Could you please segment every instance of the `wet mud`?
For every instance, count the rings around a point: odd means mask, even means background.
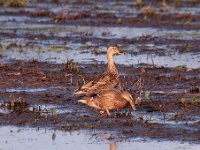
[[[51,64],[33,61],[29,62],[18,61],[13,63],[5,64],[1,64],[0,70],[0,76],[1,86],[0,84],[1,106],[2,111],[0,119],[1,125],[12,125],[38,127],[49,127],[65,131],[71,131],[83,129],[94,130],[117,131],[118,137],[110,137],[110,139],[118,138],[123,139],[134,137],[147,137],[176,140],[174,139],[193,141],[199,142],[200,135],[199,132],[200,128],[199,124],[200,120],[199,115],[200,99],[199,86],[200,80],[199,76],[200,72],[199,69],[175,68],[169,68],[149,66],[142,66],[138,67],[118,65],[118,69],[122,75],[120,77],[124,88],[129,90],[135,98],[142,96],[142,103],[137,106],[137,111],[133,112],[129,106],[120,111],[111,111],[111,117],[100,116],[99,111],[80,104],[76,101],[81,97],[72,94],[74,89],[93,78],[97,74],[101,73],[106,67],[106,65],[100,64],[92,64],[82,65],[71,62],[72,66],[79,67],[78,71],[67,67],[70,63],[62,64]],[[136,84],[140,79],[143,85],[137,88]]]
[[[198,0],[187,1],[171,0],[161,1],[155,0],[151,1],[145,0],[132,2],[128,1],[85,1],[79,0],[75,1],[51,0],[42,2],[37,0],[27,2],[23,0],[14,2],[8,1],[0,1],[0,117],[0,126],[14,125],[24,127],[50,128],[67,132],[76,131],[100,131],[104,133],[110,133],[106,140],[117,141],[140,137],[145,138],[152,138],[162,140],[176,140],[200,143],[200,53],[200,13],[199,9],[200,4]],[[133,112],[130,106],[118,111],[111,111],[111,117],[101,117],[99,111],[78,103],[80,96],[73,95],[73,90],[92,79],[98,74],[103,72],[106,68],[106,46],[117,44],[126,55],[115,56],[115,61],[120,74],[120,78],[123,88],[129,91],[135,99],[141,96],[141,104],[137,105],[137,110]],[[95,132],[92,136],[98,136]]]

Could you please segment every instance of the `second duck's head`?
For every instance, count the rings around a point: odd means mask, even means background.
[[[108,55],[117,55],[122,54],[122,52],[121,54],[117,46],[109,46],[107,52]]]

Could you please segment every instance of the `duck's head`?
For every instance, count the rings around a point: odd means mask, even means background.
[[[122,54],[119,50],[117,46],[109,46],[107,52],[108,55],[117,55]]]
[[[123,92],[122,93],[122,97],[128,101],[134,111],[136,110],[135,101],[130,93],[126,91],[125,91]]]

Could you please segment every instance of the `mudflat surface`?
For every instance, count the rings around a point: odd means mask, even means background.
[[[116,131],[120,135],[115,138],[148,137],[170,139],[174,139],[194,141],[199,141],[200,135],[199,133],[200,127],[199,109],[200,105],[199,100],[200,96],[198,86],[200,82],[199,77],[200,71],[197,69],[188,70],[185,68],[170,68],[146,66],[144,67],[131,67],[118,65],[118,69],[123,75],[121,79],[123,87],[131,92],[136,99],[139,95],[139,92],[142,93],[142,103],[138,106],[136,112],[132,112],[131,108],[128,107],[120,111],[111,111],[111,117],[101,117],[99,111],[77,103],[79,97],[72,94],[73,90],[83,83],[88,81],[94,77],[94,75],[102,72],[106,66],[101,64],[93,65],[80,65],[80,72],[71,72],[66,65],[51,64],[38,62],[24,62],[20,61],[15,63],[5,64],[1,64],[0,71],[1,90],[2,108],[6,111],[1,113],[1,125],[9,125],[41,127],[50,127],[66,131],[70,131],[84,129],[90,130],[95,129]],[[140,78],[142,82],[142,86],[136,89],[136,84]],[[116,137],[110,137],[111,139]]]
[[[96,131],[116,133],[108,136],[105,140],[125,140],[138,137],[147,138],[153,138],[161,140],[178,140],[199,143],[200,139],[200,60],[200,9],[200,4],[199,0],[187,1],[168,1],[164,4],[156,0],[139,3],[127,1],[66,1],[57,0],[40,2],[36,0],[26,3],[23,7],[6,3],[0,3],[0,100],[0,125],[5,126],[9,125],[48,128],[64,131]],[[88,107],[77,102],[80,97],[72,94],[74,89],[89,81],[106,69],[106,47],[112,44],[117,44],[126,55],[115,56],[115,60],[124,89],[130,91],[134,98],[141,97],[142,103],[137,106],[137,111],[133,112],[129,106],[119,111],[112,111],[110,118],[100,116],[99,111]],[[94,132],[93,136],[98,136]]]

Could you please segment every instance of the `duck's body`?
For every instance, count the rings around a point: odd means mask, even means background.
[[[107,52],[108,66],[107,70],[103,73],[97,76],[96,77],[95,79],[87,83],[74,91],[74,94],[82,94],[89,95],[97,93],[100,91],[105,90],[111,89],[117,87],[117,86],[119,82],[119,77],[118,72],[114,63],[113,56],[114,55],[121,54],[116,46],[112,46],[108,48]]]
[[[136,110],[135,103],[131,95],[131,94],[126,91],[121,91],[113,89],[112,90],[104,91],[100,92],[97,96],[93,97],[85,97],[82,99],[78,101],[91,107],[102,110],[103,112],[106,111],[109,117],[110,115],[109,109],[110,110],[118,109],[116,110],[118,110],[123,108],[129,104],[131,105],[133,110],[135,111]]]

